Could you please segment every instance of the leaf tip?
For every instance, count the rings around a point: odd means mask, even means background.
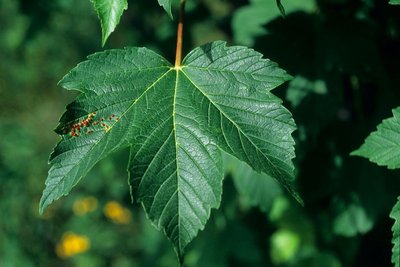
[[[350,153],[349,155],[352,156],[361,156],[360,149],[357,149],[351,152]]]
[[[46,195],[43,194],[40,200],[39,205],[39,214],[42,215],[43,215],[45,210],[46,210],[50,203],[48,203],[47,199],[49,198],[44,196]]]
[[[176,254],[178,260],[179,266],[179,267],[183,267],[184,265],[184,248],[182,248],[178,245],[174,244],[174,250]]]
[[[65,78],[69,75],[65,75],[57,84],[57,86],[59,86],[65,88],[65,83],[66,85]]]
[[[57,84],[59,86],[65,89],[69,90],[73,89],[73,80],[74,74],[73,70],[72,70],[63,77]]]
[[[172,21],[174,19],[173,16],[171,6],[172,5],[171,2],[173,0],[166,0],[168,1],[162,0],[158,0],[159,5],[164,9]]]
[[[171,20],[174,20],[173,13],[172,15],[172,11],[170,8],[168,12],[166,9],[166,11]]]
[[[298,192],[294,188],[292,183],[288,181],[280,181],[280,182],[284,187],[297,202],[303,207],[305,206],[303,199],[301,197]]]
[[[295,196],[296,201],[303,207],[305,206],[304,200],[297,194]]]
[[[103,49],[105,45],[108,38],[110,34],[106,35],[108,36],[104,36],[103,34],[102,39],[102,47]]]
[[[294,76],[293,76],[286,72],[284,78],[283,76],[284,82],[290,81],[294,79]]]
[[[305,206],[304,201],[298,193],[297,193],[292,187],[289,191],[293,198],[303,207]]]
[[[39,215],[43,215],[45,208],[41,206],[39,206]]]
[[[181,267],[183,267],[184,261],[184,257],[183,253],[178,253],[178,257],[179,265]]]
[[[101,21],[102,37],[102,39],[101,44],[103,49],[109,37],[114,31],[116,27],[119,22],[119,21],[112,27],[111,28],[104,25],[103,21]]]
[[[91,0],[92,3],[100,21],[102,32],[102,47],[104,47],[107,40],[110,35],[115,29],[118,24],[123,13],[128,7],[128,0],[112,1],[108,1],[111,3],[105,4],[97,0]]]
[[[284,7],[281,2],[281,0],[276,0],[276,3],[279,10],[283,18],[287,17],[286,16],[286,12]]]

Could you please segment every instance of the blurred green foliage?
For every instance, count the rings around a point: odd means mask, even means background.
[[[214,210],[205,230],[200,233],[187,250],[186,266],[286,266],[301,267],[391,266],[391,220],[388,215],[400,191],[399,171],[389,171],[360,158],[350,157],[349,153],[361,145],[364,139],[400,102],[400,80],[398,63],[400,59],[400,8],[380,0],[325,0],[311,1],[285,0],[286,17],[282,18],[274,0],[245,1],[211,0],[188,0],[184,42],[185,51],[211,40],[222,39],[234,44],[249,44],[292,74],[295,78],[285,86],[275,90],[292,112],[299,128],[295,135],[297,142],[298,187],[306,204],[302,208],[274,182],[233,161],[228,162],[222,203],[219,210]],[[91,53],[101,50],[101,29],[90,1],[74,0],[18,0],[12,1],[0,0],[0,154],[0,266],[75,266],[79,267],[102,266],[122,267],[129,266],[177,266],[176,257],[169,242],[151,226],[140,206],[131,204],[125,169],[127,152],[123,151],[101,162],[70,195],[51,206],[44,216],[38,216],[38,203],[48,168],[47,157],[58,138],[52,131],[65,107],[75,95],[59,88],[56,84],[66,72]],[[131,1],[117,29],[111,36],[105,48],[120,48],[126,46],[147,46],[173,60],[175,48],[175,24],[154,1]],[[266,184],[261,188],[252,185],[252,177]]]

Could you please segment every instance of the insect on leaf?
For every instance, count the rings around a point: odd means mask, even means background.
[[[213,42],[195,49],[183,61],[182,66],[174,67],[162,57],[145,48],[127,48],[123,50],[111,50],[89,56],[87,61],[81,63],[62,79],[60,83],[64,88],[78,90],[83,93],[67,108],[56,131],[63,137],[50,157],[51,166],[40,205],[41,213],[53,201],[68,193],[89,170],[100,160],[115,151],[130,146],[129,181],[134,199],[142,203],[149,217],[157,227],[163,230],[174,245],[178,255],[182,255],[186,246],[206,224],[212,208],[218,207],[221,199],[223,175],[222,150],[245,162],[255,170],[263,172],[276,179],[295,195],[291,185],[294,175],[294,141],[291,134],[296,128],[290,112],[281,105],[282,101],[270,91],[289,79],[289,75],[270,60],[262,59],[262,55],[245,47],[227,47],[224,42]]]

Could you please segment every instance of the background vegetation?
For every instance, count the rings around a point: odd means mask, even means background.
[[[190,244],[186,259],[187,266],[303,266],[308,267],[391,266],[391,227],[393,222],[388,216],[400,190],[399,172],[386,170],[361,158],[350,157],[349,153],[359,147],[365,138],[383,119],[391,116],[391,110],[400,104],[400,78],[398,64],[400,60],[400,8],[379,0],[287,0],[283,2],[287,12],[286,19],[281,18],[273,0],[188,0],[185,51],[211,40],[222,39],[230,43],[250,46],[276,62],[295,77],[292,81],[273,91],[285,100],[285,106],[291,110],[299,128],[295,133],[299,191],[305,201],[305,208],[301,207],[273,181],[265,180],[265,188],[246,186],[251,191],[245,191],[241,185],[262,178],[244,166],[238,166],[227,159],[227,172],[221,209],[213,211],[205,230]],[[125,168],[127,152],[123,151],[101,162],[68,197],[53,204],[43,217],[38,215],[38,204],[48,168],[47,158],[58,138],[52,131],[65,107],[76,95],[55,85],[65,73],[89,54],[101,50],[101,33],[97,17],[89,1],[75,0],[18,0],[12,1],[0,0],[0,266],[75,266],[79,267],[102,266],[122,267],[129,266],[177,266],[176,256],[166,238],[151,226],[140,206],[131,204]],[[129,7],[116,31],[110,38],[105,48],[120,48],[126,46],[147,46],[173,61],[175,49],[175,25],[155,1],[129,1]],[[257,202],[249,201],[248,194],[259,196]]]

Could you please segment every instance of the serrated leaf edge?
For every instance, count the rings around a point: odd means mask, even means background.
[[[392,263],[396,266],[394,267],[399,267],[400,265],[400,217],[395,215],[400,215],[400,197],[398,197],[397,201],[392,210],[389,216],[391,218],[395,221],[393,224],[392,229],[393,235],[392,242],[393,246],[392,251]],[[396,260],[397,257],[397,262]]]
[[[63,194],[51,200],[50,202],[46,203],[50,196],[54,191],[56,187],[55,187],[46,195],[43,194],[40,200],[39,205],[39,213],[42,214],[49,205],[60,198],[69,194],[69,192]],[[169,67],[169,69],[154,82],[133,102],[121,116],[122,117],[131,109],[142,96],[146,94],[146,92],[156,85],[162,78],[170,72],[174,68],[171,66],[164,66],[165,68]],[[68,90],[75,90],[84,94],[86,93],[74,88],[69,87],[69,88],[64,87],[63,84],[64,79],[74,70],[72,69],[68,74],[63,77],[58,84],[64,88]],[[79,63],[74,69],[78,67],[88,61],[96,55],[106,53],[111,50],[100,52],[88,56],[86,61]],[[88,154],[108,133],[106,133],[89,149]],[[86,174],[78,178],[72,188],[76,186],[79,182]],[[145,49],[150,51],[158,55],[158,54],[146,48],[139,48],[137,49]],[[76,165],[78,165],[82,162],[83,158],[78,161]],[[45,191],[48,185],[47,178],[45,184]],[[110,132],[116,123],[111,126],[109,131]],[[60,140],[55,147],[57,147],[62,140]],[[48,172],[48,178],[51,169],[52,171],[52,167]],[[61,179],[60,181],[56,184],[61,184]],[[118,49],[112,49],[116,51]],[[51,161],[48,163],[51,164]]]

